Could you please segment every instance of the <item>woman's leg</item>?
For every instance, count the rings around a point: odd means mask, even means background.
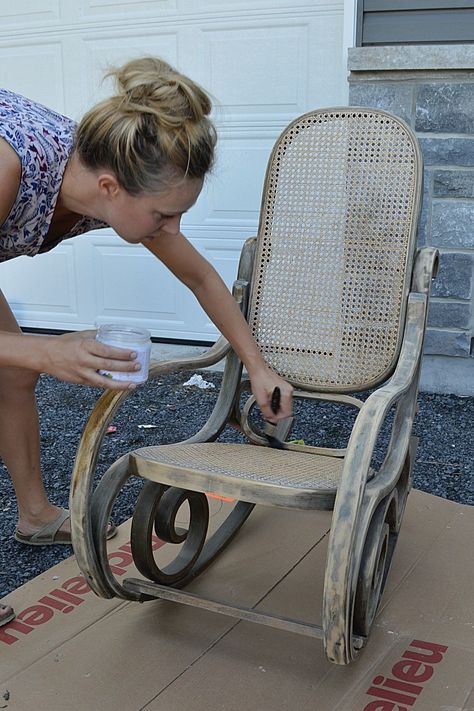
[[[43,484],[40,463],[40,448],[38,414],[36,405],[35,390],[38,374],[25,368],[0,368],[0,454],[10,474],[17,498],[19,515],[18,530],[25,534],[33,533],[57,517],[61,509],[49,503]],[[21,332],[19,327],[3,295],[0,290],[0,331]],[[62,530],[69,530],[69,519],[62,525]]]

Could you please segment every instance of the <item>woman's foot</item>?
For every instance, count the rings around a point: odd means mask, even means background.
[[[18,520],[16,532],[24,536],[32,536],[41,531],[45,528],[56,523],[61,516],[61,520],[57,527],[58,533],[65,533],[70,535],[70,520],[68,515],[64,517],[63,512],[66,510],[61,507],[53,505],[48,502],[46,506],[43,507],[38,511],[33,514],[26,515],[22,512]]]
[[[72,545],[69,510],[56,507],[58,512],[56,516],[38,528],[30,525],[25,526],[19,524],[14,536],[15,540],[24,544],[40,546],[61,544],[66,545]],[[107,531],[107,539],[112,538],[117,532],[117,528],[113,523],[109,523]]]
[[[8,623],[14,619],[15,615],[14,611],[12,607],[8,605],[0,604],[0,626],[4,625]]]

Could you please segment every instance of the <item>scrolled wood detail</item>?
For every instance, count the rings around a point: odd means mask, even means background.
[[[397,536],[392,531],[388,520],[393,497],[389,497],[378,506],[369,522],[356,579],[351,633],[368,638],[378,608],[391,560],[391,554],[394,548],[393,538]],[[392,502],[396,504],[396,497]]]
[[[131,537],[132,553],[136,567],[147,578],[157,583],[167,585],[177,585],[188,576],[200,554],[206,541],[209,523],[209,508],[206,496],[197,492],[166,486],[149,481],[144,486],[139,496],[133,517]],[[174,560],[162,568],[158,566],[153,554],[153,533],[159,538],[167,543],[181,546]],[[186,529],[176,526],[176,515],[186,501],[189,507],[189,524]]]

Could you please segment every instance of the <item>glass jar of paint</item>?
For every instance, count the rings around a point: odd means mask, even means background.
[[[116,324],[104,324],[99,327],[96,336],[96,340],[102,343],[116,347],[135,351],[137,354],[137,359],[141,367],[139,371],[112,371],[100,370],[99,373],[108,377],[115,381],[127,381],[135,383],[142,383],[146,381],[148,377],[149,366],[151,350],[151,342],[150,333],[145,329],[139,327]]]

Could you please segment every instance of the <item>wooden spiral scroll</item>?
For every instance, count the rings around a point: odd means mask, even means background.
[[[150,580],[165,585],[174,585],[185,579],[192,569],[202,550],[207,536],[209,520],[209,508],[206,496],[197,492],[166,486],[149,481],[145,484],[139,497],[133,517],[131,541],[134,561],[139,571]],[[173,562],[161,569],[156,562],[153,555],[153,532],[163,541],[172,544],[183,544]],[[189,506],[189,525],[187,529],[176,528],[176,517],[179,510],[186,501]]]

